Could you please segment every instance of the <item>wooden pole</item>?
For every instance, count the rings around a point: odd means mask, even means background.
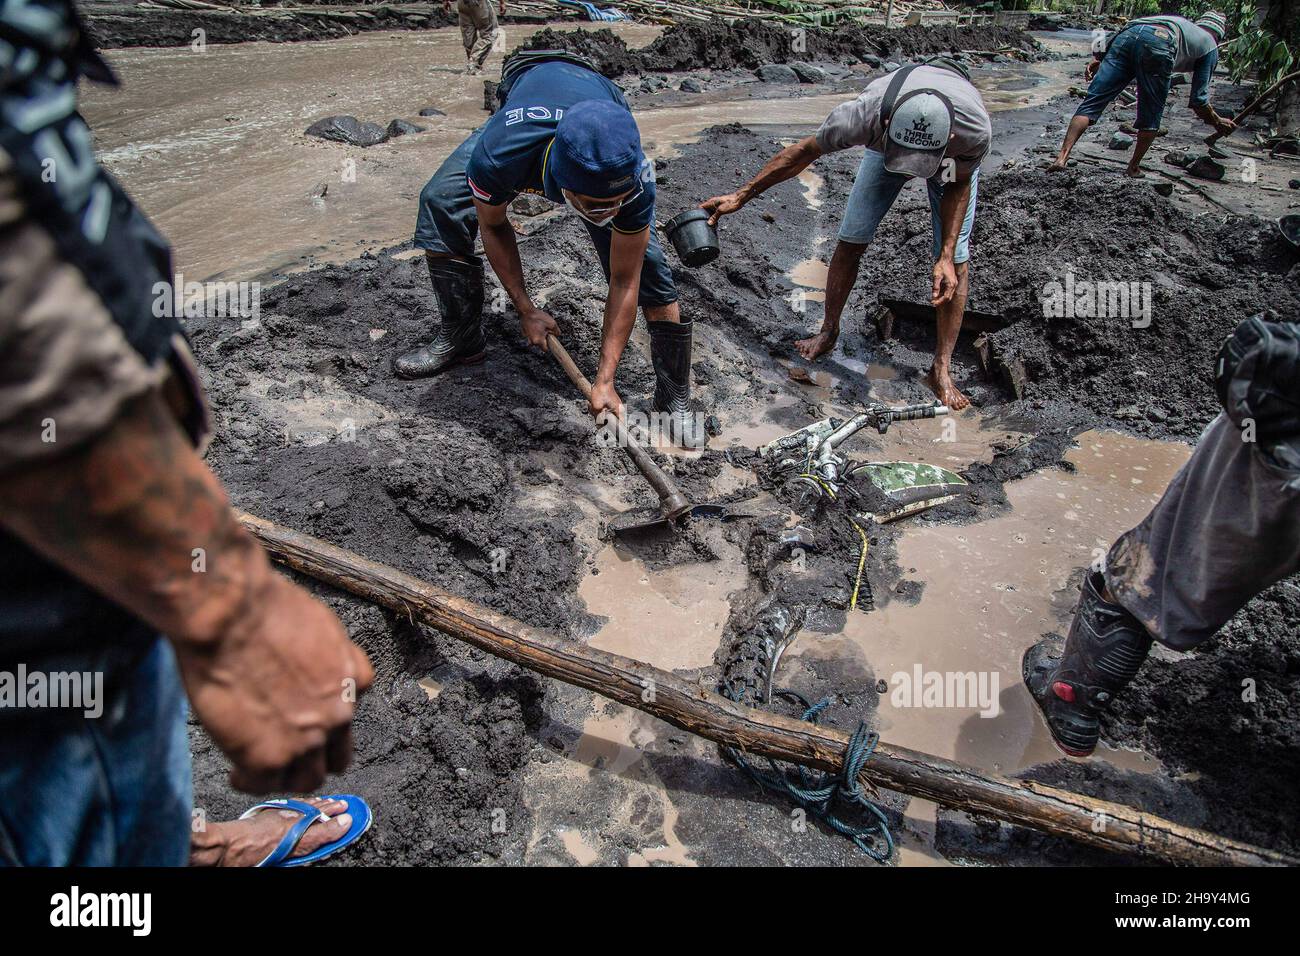
[[[242,512],[239,519],[277,561],[294,570],[368,600],[523,667],[597,693],[707,739],[744,752],[840,773],[849,738],[846,733],[738,704],[671,673],[531,627],[405,573],[320,540]],[[981,816],[990,817],[1109,850],[1136,853],[1164,863],[1202,865],[1297,865],[1300,859],[1188,827],[1131,808],[1029,781],[1015,780],[882,742],[861,773],[877,785]]]
[[[1284,76],[1255,97],[1237,112],[1234,120],[1242,120],[1251,115],[1259,108],[1268,97],[1279,90],[1288,83],[1300,78],[1300,71],[1295,71]],[[1207,145],[1214,146],[1225,134],[1215,132],[1203,140]]]

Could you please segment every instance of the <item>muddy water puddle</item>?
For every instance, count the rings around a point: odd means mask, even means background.
[[[592,715],[585,721],[582,734],[569,754],[572,764],[588,773],[607,773],[654,785],[650,789],[662,812],[661,842],[640,847],[627,854],[625,862],[627,866],[649,866],[656,863],[684,866],[697,865],[676,833],[679,812],[670,795],[642,758],[645,750],[662,734],[673,730],[668,725],[644,713],[598,698]],[[585,837],[575,831],[565,831],[560,834],[567,851],[584,866],[598,861],[598,856]]]
[[[1066,455],[1078,471],[1045,470],[1005,486],[1012,511],[993,519],[965,526],[909,521],[897,546],[904,577],[925,583],[919,603],[892,602],[869,614],[852,616],[842,636],[858,646],[872,666],[878,681],[888,683],[880,704],[880,732],[890,742],[1009,775],[1039,763],[1065,758],[1054,748],[1020,679],[1020,660],[1024,650],[1046,632],[1064,633],[1075,599],[1078,570],[1093,563],[1120,534],[1143,518],[1190,452],[1188,445],[1137,439],[1115,433],[1091,431],[1079,436],[1079,447]],[[1103,748],[1093,757],[1124,769],[1154,772],[1160,766],[1147,755]],[[791,653],[807,652],[799,644],[819,638],[804,634]]]
[[[667,670],[703,668],[711,664],[730,610],[729,594],[744,588],[748,577],[740,550],[720,560],[680,565],[651,572],[642,561],[611,542],[595,554],[593,571],[580,584],[578,593],[591,613],[607,617],[607,622],[589,642],[591,646],[642,661]]]

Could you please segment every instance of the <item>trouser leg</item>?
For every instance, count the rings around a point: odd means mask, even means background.
[[[1243,433],[1222,413],[1203,434],[1191,459],[1177,474],[1151,513],[1135,528],[1121,536],[1110,549],[1105,574],[1108,589],[1159,642],[1178,650],[1187,650],[1209,639],[1256,594],[1300,569],[1300,474],[1280,465],[1257,443],[1243,440]]]

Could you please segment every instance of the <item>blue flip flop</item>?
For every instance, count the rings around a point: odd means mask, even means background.
[[[295,823],[272,852],[256,866],[261,867],[288,867],[306,865],[329,857],[356,841],[369,829],[373,821],[373,815],[367,803],[359,795],[323,795],[324,800],[346,802],[346,812],[352,815],[352,823],[347,833],[336,840],[322,846],[305,856],[290,858],[291,854],[309,828],[317,822],[324,822],[333,818],[307,802],[293,799],[270,799],[255,805],[241,815],[239,819],[246,819],[260,812],[270,810],[291,810],[302,814],[301,819]]]

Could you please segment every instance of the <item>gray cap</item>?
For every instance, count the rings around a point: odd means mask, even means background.
[[[885,168],[892,173],[929,179],[939,170],[949,141],[953,123],[952,106],[942,94],[934,90],[921,89],[910,92],[898,102],[891,115],[886,133]]]

